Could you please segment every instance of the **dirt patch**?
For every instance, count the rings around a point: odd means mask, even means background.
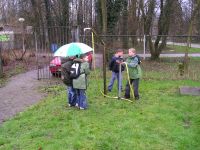
[[[37,70],[33,70],[22,74],[20,74],[11,78],[10,80],[4,87],[0,88],[0,123],[4,122],[6,120],[15,115],[19,112],[24,111],[26,107],[30,106],[37,103],[39,101],[45,96],[45,93],[40,93],[38,90],[39,87],[42,86],[43,82],[37,80]]]

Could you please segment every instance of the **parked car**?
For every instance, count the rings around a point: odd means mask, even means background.
[[[50,72],[51,72],[53,76],[59,76],[60,78],[61,74],[61,57],[54,57],[52,61],[50,63],[50,67],[49,65]],[[92,66],[92,53],[88,53],[87,56],[88,56],[88,60],[90,67],[91,70]]]
[[[53,76],[60,76],[61,74],[61,58],[59,57],[54,57],[52,61],[50,63],[50,67],[49,65],[50,72],[51,72]]]

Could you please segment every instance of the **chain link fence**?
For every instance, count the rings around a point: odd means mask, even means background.
[[[98,38],[95,34],[94,39],[94,44],[95,48],[96,58],[95,66],[101,68],[103,67],[103,51],[104,47],[100,40],[103,40],[106,44],[106,56],[107,66],[109,62],[116,49],[120,48],[124,50],[125,55],[124,56],[126,59],[129,48],[134,47],[139,55],[147,61],[143,61],[143,66],[144,70],[148,70],[153,67],[148,65],[153,65],[154,70],[171,72],[170,76],[167,77],[167,79],[175,79],[190,78],[195,80],[199,80],[199,74],[198,70],[199,66],[200,48],[200,36],[195,35],[195,36],[180,35],[174,36],[166,35],[168,36],[160,36],[161,40],[166,39],[165,45],[161,52],[160,57],[159,63],[155,63],[148,61],[151,57],[149,44],[149,40],[150,36],[146,35],[98,35]],[[50,68],[51,61],[53,60],[53,52],[59,47],[63,45],[74,41],[78,41],[83,42],[87,44],[92,47],[92,40],[91,31],[87,31],[84,35],[79,35],[79,31],[77,28],[69,27],[52,27],[45,30],[39,28],[35,28],[32,33],[26,34],[4,34],[4,41],[1,41],[2,49],[3,67],[4,73],[11,65],[15,71],[24,68],[33,68],[38,69],[38,79],[50,78],[52,75]],[[186,75],[178,77],[181,73],[179,64],[183,61],[185,53],[187,48],[187,44],[188,38],[190,38],[189,49],[188,49],[190,60],[190,73]],[[155,42],[158,36],[151,36],[151,40],[153,45],[155,45]],[[19,61],[23,62],[23,66],[19,69],[17,65]],[[163,70],[159,70],[160,68],[164,68],[166,67],[169,69]],[[150,75],[149,74],[143,76],[147,78]],[[54,75],[59,76],[59,74],[53,74]],[[165,65],[163,67],[159,64]]]
[[[185,79],[200,80],[200,72],[198,68],[200,67],[200,36],[195,36],[197,35],[191,36],[184,35],[172,36],[168,35],[160,36],[160,41],[158,47],[160,46],[163,39],[167,39],[164,45],[160,54],[160,59],[155,62],[150,60],[151,55],[151,51],[149,45],[150,36],[146,35],[99,35],[100,38],[104,40],[106,44],[107,56],[107,66],[116,50],[120,48],[124,50],[124,58],[128,57],[128,49],[132,47],[136,49],[138,54],[143,60],[142,66],[144,70],[144,78],[146,79],[150,78],[155,79],[169,79],[167,80],[174,79],[172,80],[181,79]],[[102,57],[103,52],[103,48],[101,43],[98,39],[94,37],[95,45],[95,51],[98,59]],[[184,74],[184,69],[181,67],[184,61],[185,52],[188,50],[189,55],[189,72]],[[85,39],[86,43],[91,46],[92,42],[91,32],[86,34]],[[158,36],[151,36],[151,42],[155,48],[155,43]],[[187,42],[190,37],[189,48]],[[102,68],[102,62],[98,67]],[[156,75],[158,72],[160,75]]]

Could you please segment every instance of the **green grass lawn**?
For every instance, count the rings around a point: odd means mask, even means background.
[[[81,111],[75,108],[66,107],[66,95],[64,85],[51,86],[45,90],[51,94],[37,105],[31,107],[24,112],[20,113],[14,118],[3,123],[0,127],[0,150],[20,149],[29,150],[41,149],[46,150],[70,149],[75,150],[108,150],[112,149],[125,150],[133,149],[140,150],[150,149],[155,150],[159,149],[162,150],[195,150],[200,148],[200,98],[196,96],[183,96],[179,94],[178,87],[183,85],[194,86],[200,86],[200,82],[189,80],[170,80],[168,77],[158,80],[158,76],[166,76],[157,70],[150,72],[150,66],[140,85],[141,100],[136,102],[131,103],[127,101],[105,98],[101,95],[98,87],[102,86],[101,74],[97,80],[91,73],[90,80],[90,85],[87,92],[89,105],[89,109]],[[116,96],[117,91],[115,87],[110,96]],[[153,62],[152,66],[156,66]],[[158,69],[163,68],[158,66]],[[152,77],[156,74],[155,78]]]
[[[186,46],[171,45],[167,45],[167,49],[165,50],[163,50],[163,52],[172,53],[185,53],[186,50]],[[189,48],[189,53],[200,53],[200,48]]]

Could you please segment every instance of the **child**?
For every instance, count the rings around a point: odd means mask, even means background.
[[[115,54],[112,58],[109,64],[109,68],[112,72],[112,76],[110,80],[110,82],[108,86],[108,91],[111,92],[113,85],[115,80],[117,79],[118,83],[118,87],[117,90],[119,87],[119,82],[121,82],[121,87],[120,87],[122,91],[122,80],[119,81],[119,67],[120,63],[124,62],[123,61],[123,57],[122,59],[123,55],[123,51],[122,49],[118,49]],[[124,68],[122,65],[122,70],[123,72]]]
[[[125,63],[127,64],[129,70],[130,82],[131,86],[133,83],[134,89],[134,94],[135,100],[139,100],[139,94],[138,90],[139,86],[139,80],[141,77],[141,72],[140,61],[139,56],[136,55],[136,50],[134,48],[130,48],[129,51],[129,57],[127,58]],[[130,89],[129,80],[126,85],[125,94],[125,98],[130,98]]]
[[[88,85],[87,80],[87,76],[89,75],[90,69],[89,70],[88,56],[83,56],[82,59],[75,59],[74,62],[79,62],[80,64],[80,75],[77,79],[73,79],[73,87],[76,91],[77,97],[76,102],[77,102],[76,106],[80,108],[78,109],[86,109],[87,107],[87,103],[86,90]]]
[[[70,77],[70,71],[73,61],[74,57],[69,57],[71,58],[62,58],[61,73],[61,77],[64,83],[67,87],[68,103],[69,106],[72,107],[76,105],[76,95],[75,90],[72,86],[72,79]]]

